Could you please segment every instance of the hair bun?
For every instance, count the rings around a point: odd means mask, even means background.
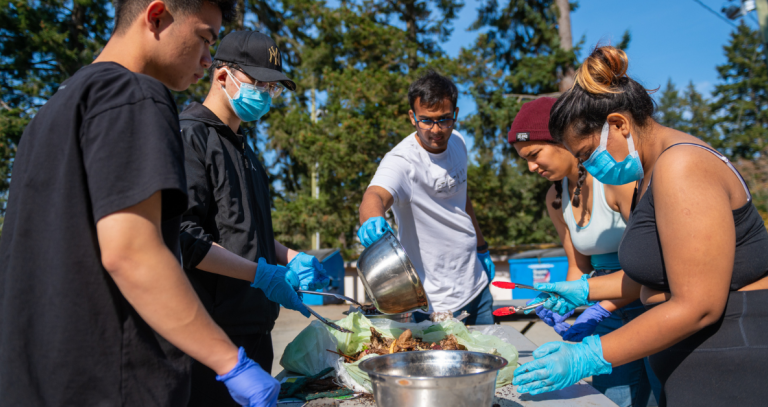
[[[603,46],[601,47],[596,47],[578,70],[576,74],[574,85],[578,84],[586,91],[593,94],[604,94],[609,93],[613,94],[622,92],[619,81],[623,78],[627,77],[628,59],[626,54],[623,50],[610,46]]]

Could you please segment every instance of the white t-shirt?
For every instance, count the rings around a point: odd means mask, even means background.
[[[488,284],[488,279],[477,256],[477,238],[471,218],[466,211],[468,154],[463,136],[454,130],[448,142],[447,150],[439,154],[428,153],[418,142],[415,133],[408,136],[384,157],[369,186],[378,186],[387,190],[395,199],[392,207],[399,230],[399,239],[422,280],[425,289],[430,302],[430,311],[457,311],[473,300]]]

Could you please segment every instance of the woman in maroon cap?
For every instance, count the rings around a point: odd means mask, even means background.
[[[557,99],[542,97],[523,105],[515,119],[508,135],[508,140],[528,163],[528,169],[555,183],[547,193],[546,204],[549,215],[563,244],[569,262],[567,281],[587,279],[594,269],[595,276],[611,274],[621,269],[617,254],[620,241],[625,229],[634,189],[633,184],[616,186],[604,184],[592,177],[572,154],[561,144],[554,141],[548,130],[550,111]],[[601,336],[617,329],[642,313],[645,309],[639,300],[607,300],[593,305],[582,313],[572,326],[564,322],[574,311],[562,316],[542,307],[536,310],[537,315],[567,341],[579,342],[589,335],[596,334]],[[620,406],[646,406],[652,386],[658,400],[661,386],[644,359],[612,369],[612,373],[593,376],[593,386]]]

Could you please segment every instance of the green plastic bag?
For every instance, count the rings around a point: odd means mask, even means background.
[[[292,369],[303,368],[315,374],[321,370],[313,371],[321,366],[325,366],[329,363],[326,359],[320,363],[294,360],[298,358],[323,358],[327,355],[316,355],[320,347],[310,342],[315,341],[324,342],[328,335],[336,341],[336,348],[339,352],[350,355],[360,352],[363,348],[364,343],[370,342],[371,330],[372,326],[386,338],[397,338],[405,329],[410,329],[414,336],[428,342],[437,342],[452,334],[469,350],[497,355],[505,358],[508,362],[507,366],[499,371],[496,382],[497,388],[511,383],[518,359],[518,353],[515,347],[492,335],[485,335],[476,331],[471,334],[463,323],[456,321],[446,321],[436,324],[427,321],[420,323],[402,323],[385,319],[373,322],[360,313],[352,313],[346,317],[336,322],[339,326],[352,330],[354,334],[340,332],[317,323],[317,328],[305,334],[306,329],[288,346],[281,360],[281,365],[289,370],[304,374],[304,372]],[[359,361],[350,364],[341,362],[337,356],[323,351],[335,359],[338,377],[352,388],[353,384],[371,391],[369,376],[361,371],[358,366],[361,361],[378,355],[367,355]],[[324,329],[325,333],[316,332],[320,328]],[[346,383],[350,379],[355,383]],[[492,332],[492,326],[488,332]],[[312,369],[306,368],[312,365]]]

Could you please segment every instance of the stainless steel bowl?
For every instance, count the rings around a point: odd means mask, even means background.
[[[357,269],[367,294],[379,311],[386,314],[397,314],[420,309],[424,311],[428,311],[428,301],[422,284],[416,271],[396,237],[388,231],[385,235],[365,249],[357,261]]]
[[[371,380],[374,397],[378,407],[407,407],[491,406],[495,390],[497,372],[508,364],[507,360],[501,357],[483,353],[463,351],[416,351],[398,353],[371,358],[360,363],[359,368],[367,373]]]
[[[370,320],[375,324],[377,320],[386,319],[392,320],[398,322],[404,323],[408,323],[415,322],[412,312],[404,312],[406,313],[393,314],[363,315]],[[343,314],[348,315],[352,312],[360,312],[358,311],[344,311]]]

